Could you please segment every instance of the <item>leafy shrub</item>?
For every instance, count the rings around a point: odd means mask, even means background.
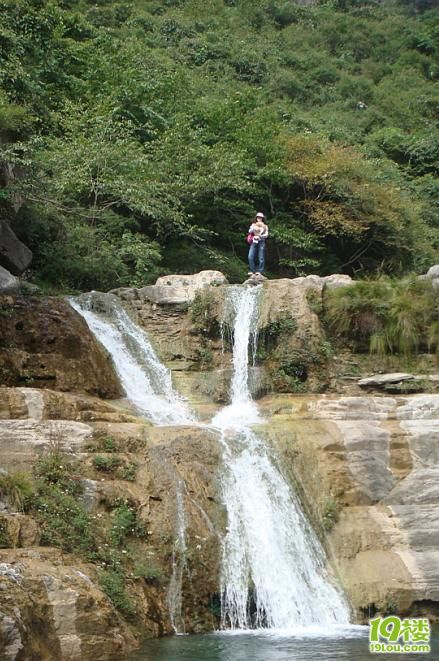
[[[7,522],[5,518],[1,517],[0,518],[0,549],[9,548],[10,548],[11,544],[11,541],[9,536]]]
[[[159,584],[163,582],[163,574],[162,570],[157,563],[152,560],[145,561],[140,561],[135,564],[133,572],[134,579],[144,579],[148,583]]]
[[[334,526],[338,519],[338,505],[336,501],[332,499],[327,499],[324,505],[322,516],[323,526],[325,530],[330,531]]]
[[[66,455],[57,451],[49,451],[37,461],[34,471],[35,477],[44,485],[57,487],[61,491],[67,494],[73,495],[77,495],[82,492],[80,478],[76,471],[78,467],[76,462]]]
[[[132,461],[127,463],[121,468],[120,473],[121,479],[128,481],[135,482],[138,465],[136,462]]]
[[[67,552],[74,552],[87,557],[96,550],[97,545],[91,518],[82,505],[71,494],[64,491],[58,485],[41,483],[35,496],[32,501],[32,512],[39,521],[41,526],[41,545],[56,546]]]
[[[19,511],[24,511],[28,505],[29,498],[32,496],[34,489],[33,485],[27,476],[19,472],[14,473],[9,473],[5,475],[0,475],[0,495],[7,499],[11,507]]]
[[[290,371],[294,371],[297,369],[301,370],[300,366],[298,367],[289,365],[285,370],[283,366],[281,366],[272,371],[272,383],[276,392],[302,393],[306,392],[306,386],[302,377],[302,372],[300,372],[301,376],[299,377],[293,374],[287,373]]]
[[[112,516],[113,516],[113,522],[110,534],[111,541],[116,546],[121,546],[125,540],[127,536],[136,534],[136,511],[126,503],[122,503],[114,509]]]
[[[111,437],[107,437],[105,438],[104,438],[102,443],[104,451],[107,452],[115,452],[117,448],[114,439]]]
[[[111,600],[114,606],[124,614],[129,619],[135,615],[135,607],[133,602],[126,593],[125,586],[125,577],[121,572],[113,569],[108,569],[99,571],[99,582],[103,590]]]
[[[433,350],[439,348],[439,328],[438,293],[433,289],[431,281],[412,278],[397,280],[383,277],[375,281],[361,281],[351,286],[333,291],[328,293],[325,313],[331,332],[354,341],[357,348],[379,354],[400,353],[407,355],[418,351],[422,348]]]
[[[189,309],[189,317],[195,331],[204,335],[216,334],[218,330],[218,323],[214,315],[215,298],[211,292],[208,289],[197,291]]]
[[[113,473],[123,464],[122,460],[118,455],[107,456],[97,455],[93,457],[93,464],[96,470],[103,472],[109,473]]]

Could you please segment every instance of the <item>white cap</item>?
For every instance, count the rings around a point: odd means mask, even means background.
[[[258,212],[256,215],[257,218],[265,218],[265,216],[262,212]]]

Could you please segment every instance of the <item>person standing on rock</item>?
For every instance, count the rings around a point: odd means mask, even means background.
[[[265,221],[265,217],[262,212],[258,212],[255,217],[248,231],[248,240],[250,244],[248,256],[250,271],[247,275],[255,275],[260,276],[263,274],[265,267],[265,245],[268,234],[268,227]]]

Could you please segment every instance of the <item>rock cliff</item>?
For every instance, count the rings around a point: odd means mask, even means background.
[[[7,295],[0,298],[0,442],[0,655],[6,659],[121,659],[142,637],[163,635],[174,631],[203,632],[219,626],[219,556],[226,519],[220,491],[221,451],[215,433],[201,426],[157,427],[137,416],[124,399],[109,356],[91,335],[83,321],[65,301],[55,298]],[[309,517],[320,536],[359,621],[381,611],[438,617],[439,590],[438,555],[438,479],[439,395],[435,395],[434,357],[418,356],[416,384],[418,395],[390,395],[384,387],[415,379],[399,356],[386,361],[385,370],[401,373],[399,377],[363,382],[377,371],[371,358],[331,344],[320,317],[327,290],[349,284],[345,276],[311,277],[264,282],[259,317],[259,343],[254,366],[250,368],[250,385],[267,423],[260,430],[280,456],[282,468],[296,486]],[[175,386],[189,399],[200,420],[207,420],[229,396],[231,374],[230,322],[224,303],[226,283],[221,274],[212,271],[195,276],[172,276],[148,287],[115,291],[139,323],[146,329],[160,357],[172,371]]]

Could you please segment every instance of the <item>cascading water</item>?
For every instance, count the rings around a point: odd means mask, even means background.
[[[228,514],[227,532],[224,538],[221,581],[223,628],[244,629],[259,627],[294,630],[304,627],[317,627],[349,624],[349,609],[343,597],[328,576],[323,549],[304,516],[297,497],[287,484],[270,456],[269,450],[250,426],[262,422],[256,405],[250,395],[248,383],[249,350],[256,351],[258,304],[261,288],[230,287],[226,308],[233,319],[233,377],[231,387],[231,404],[223,408],[212,420],[211,426],[219,432],[224,451],[223,498]],[[114,295],[93,293],[70,299],[71,306],[83,316],[93,333],[110,353],[127,396],[140,412],[157,424],[198,424],[185,404],[173,390],[170,373],[158,360],[145,333],[132,321]],[[177,488],[176,507],[176,536],[173,555],[173,571],[168,596],[171,621],[176,632],[184,631],[182,612],[182,582],[186,559],[185,515],[183,495],[185,486],[182,482]]]
[[[298,499],[271,460],[267,448],[248,425],[259,421],[256,406],[251,400],[248,387],[248,353],[251,337],[256,331],[259,288],[232,288],[230,292],[230,302],[235,312],[233,353],[234,373],[232,384],[232,403],[212,419],[212,425],[220,429],[224,452],[224,472],[222,490],[228,516],[227,532],[223,544],[222,581],[222,628],[243,629],[253,627],[264,627],[282,629],[349,623],[349,610],[342,595],[330,581],[325,566],[324,551],[303,515]]]
[[[194,423],[194,418],[187,406],[173,389],[170,372],[158,359],[146,335],[132,320],[124,309],[115,295],[93,292],[69,299],[70,304],[85,320],[92,332],[111,355],[118,375],[127,397],[142,415],[159,425],[186,424]]]
[[[176,535],[172,555],[172,573],[168,591],[168,602],[171,624],[175,632],[180,634],[185,632],[185,626],[184,619],[182,615],[182,592],[183,578],[187,563],[186,558],[187,547],[186,542],[186,527],[184,503],[184,482],[180,480],[176,489]]]

